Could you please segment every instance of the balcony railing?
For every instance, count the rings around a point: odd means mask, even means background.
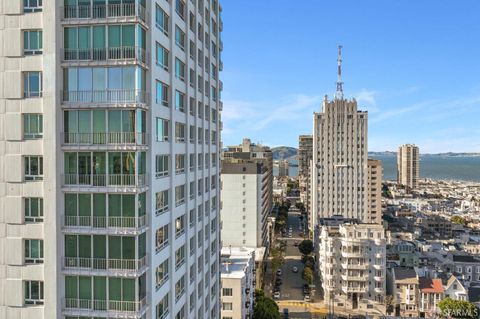
[[[358,270],[366,269],[368,268],[368,264],[364,263],[342,263],[342,268],[345,269],[360,269]]]
[[[146,305],[146,297],[139,301],[124,301],[102,300],[81,299],[73,298],[67,298],[64,300],[65,304],[65,309],[79,309],[99,311],[126,312],[140,312]]]
[[[146,178],[147,174],[64,174],[64,185],[94,186],[146,186]]]
[[[127,90],[121,89],[115,90],[108,89],[104,90],[76,91],[63,91],[63,101],[70,103],[147,103],[147,93],[143,90],[135,90],[137,89]]]
[[[65,61],[106,61],[129,60],[139,61],[146,64],[147,59],[146,52],[143,48],[134,46],[123,46],[121,47],[95,48],[78,49],[63,49],[64,53],[63,56]]]
[[[146,145],[146,133],[130,132],[111,132],[89,133],[68,133],[63,132],[62,137],[63,143],[67,145],[84,145],[82,144],[91,145],[106,145],[110,144],[121,145]]]
[[[94,270],[109,270],[113,271],[126,270],[132,270],[137,271],[141,269],[146,266],[147,262],[145,257],[138,259],[119,259],[97,258],[70,257],[69,257],[64,257],[64,268],[76,268]]]
[[[359,293],[366,292],[366,290],[367,288],[363,286],[359,286],[353,287],[343,286],[342,289],[344,292],[349,293],[357,292]]]
[[[69,227],[84,227],[120,229],[132,229],[144,227],[146,224],[146,215],[138,217],[116,216],[65,216],[65,222],[64,226]]]
[[[124,3],[122,4],[75,5],[68,5],[63,8],[64,19],[92,19],[121,18],[137,17],[143,21],[146,21],[146,10],[144,6],[138,3]]]

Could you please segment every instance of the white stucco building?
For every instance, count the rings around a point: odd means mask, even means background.
[[[219,302],[219,220],[220,215],[219,158],[222,103],[220,99],[222,62],[220,56],[223,46],[220,36],[222,25],[218,0],[192,1],[98,0],[74,1],[8,0],[0,2],[0,119],[0,186],[0,318],[70,319],[85,318],[218,318],[220,313]]]
[[[385,282],[386,248],[384,230],[381,225],[369,224],[357,224],[346,221],[337,216],[333,220],[323,220],[318,240],[319,244],[318,256],[319,271],[324,292],[325,303],[331,308],[338,307],[373,314],[384,313]]]
[[[221,309],[221,318],[242,319],[250,319],[253,315],[255,284],[255,250],[251,248],[231,248],[223,247],[221,254]]]

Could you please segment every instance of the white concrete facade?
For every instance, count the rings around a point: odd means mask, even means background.
[[[265,199],[268,180],[268,176],[266,170],[265,172],[238,174],[222,173],[221,177],[222,189],[222,207],[221,211],[222,227],[221,234],[222,242],[225,247],[248,247],[257,248],[266,246],[268,234],[267,220],[268,214],[268,204]]]
[[[223,66],[220,56],[223,46],[220,35],[223,27],[218,0],[134,1],[39,1],[9,0],[0,2],[0,198],[0,318],[139,318],[218,318],[220,314],[220,278],[219,274],[220,228],[220,171],[221,93],[223,85],[218,76]]]
[[[221,318],[242,319],[247,319],[252,318],[253,314],[255,283],[255,250],[246,248],[231,248],[223,247],[221,260],[222,264],[221,269],[221,304],[222,302]]]
[[[350,309],[357,309],[364,313],[384,313],[385,280],[386,246],[384,231],[382,225],[366,224],[351,224],[345,223],[337,226],[331,225],[322,226],[320,232],[318,240],[319,244],[319,271],[324,291],[325,303],[331,307],[340,307]]]

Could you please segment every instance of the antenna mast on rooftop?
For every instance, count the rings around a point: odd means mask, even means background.
[[[343,99],[343,83],[341,79],[341,74],[342,54],[342,50],[343,46],[342,45],[338,45],[338,56],[337,61],[338,65],[337,76],[336,90],[335,97],[337,99]]]

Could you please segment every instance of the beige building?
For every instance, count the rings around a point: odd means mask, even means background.
[[[412,268],[397,267],[390,270],[388,283],[389,282],[388,292],[393,296],[395,308],[395,315],[403,317],[419,317],[419,311],[418,306],[420,301],[419,294],[419,279],[416,271]]]
[[[368,159],[368,208],[367,219],[369,223],[373,223],[380,224],[382,223],[382,177],[383,173],[382,168],[382,162],[379,160]]]
[[[279,160],[278,162],[277,160],[278,170],[278,176],[281,177],[288,177],[289,175],[289,162],[286,160]]]
[[[220,140],[222,103],[220,99],[223,84],[220,80],[223,23],[219,1],[71,0],[1,0],[0,8],[0,319],[30,318],[35,319],[120,318],[141,319],[164,318],[219,318],[220,259]]]
[[[397,177],[398,183],[408,187],[412,189],[416,188],[419,177],[420,167],[419,150],[418,146],[411,144],[406,144],[399,147],[397,158]]]
[[[253,317],[253,307],[255,287],[255,253],[253,249],[241,248],[231,248],[223,247],[221,255],[221,303],[222,305],[220,318],[239,319],[248,319]]]
[[[358,311],[363,314],[384,314],[385,279],[386,245],[383,226],[374,224],[356,224],[349,221],[345,221],[339,215],[333,218],[322,220],[318,241],[319,245],[319,273],[321,278],[325,302],[329,309],[337,307]]]

